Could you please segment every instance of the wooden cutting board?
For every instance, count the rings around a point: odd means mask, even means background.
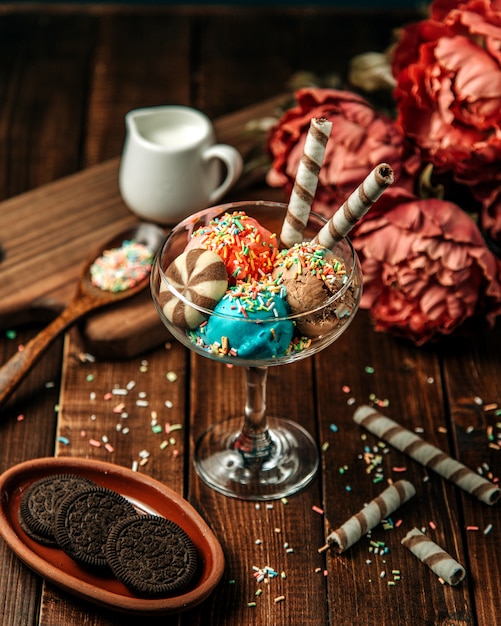
[[[118,187],[119,157],[111,160],[0,203],[0,327],[5,329],[27,323],[48,321],[64,308],[74,293],[81,263],[111,237],[139,221],[122,202]],[[147,289],[142,294],[97,313],[87,319],[81,327],[88,350],[99,356],[110,358],[121,358],[135,355],[159,344],[169,336],[162,325]],[[248,121],[277,113],[277,107],[285,100],[283,95],[214,121],[218,141],[236,146],[246,160],[255,142],[244,129]],[[250,197],[262,193],[262,197],[276,199],[276,193],[264,186],[262,178],[256,183],[255,170],[253,174],[243,176],[226,200],[243,199],[248,191]]]

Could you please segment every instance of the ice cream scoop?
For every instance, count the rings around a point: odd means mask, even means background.
[[[271,272],[277,251],[277,236],[262,226],[253,218],[240,211],[236,211],[232,213],[225,213],[211,220],[208,225],[195,230],[186,248],[188,250],[195,248],[202,248],[216,252],[223,260],[226,266],[230,284],[234,284],[238,281],[251,280],[257,279]]]
[[[343,289],[346,279],[346,269],[344,264],[337,259],[333,253],[322,245],[310,242],[303,242],[281,251],[278,255],[272,275],[276,283],[282,285],[286,291],[286,299],[292,314],[305,314],[295,318],[298,332],[310,338],[319,337],[331,331],[340,324],[340,320],[350,315],[353,308],[353,295],[348,290],[326,307],[330,299]]]
[[[216,354],[235,356],[248,359],[269,359],[286,354],[293,338],[294,328],[292,321],[285,319],[289,313],[288,305],[283,297],[284,290],[271,284],[265,285],[253,282],[240,284],[229,289],[216,306],[212,316],[193,333],[194,341]]]

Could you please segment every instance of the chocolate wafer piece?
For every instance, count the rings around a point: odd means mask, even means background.
[[[401,480],[388,487],[356,514],[350,518],[340,527],[328,535],[326,544],[317,551],[322,552],[326,550],[330,547],[336,552],[340,554],[356,543],[359,539],[383,520],[389,516],[404,503],[416,494],[413,484],[405,480]]]
[[[466,573],[464,567],[442,548],[417,528],[412,528],[401,541],[401,544],[410,550],[415,556],[429,567],[435,574],[446,582],[451,585],[456,585],[464,579]]]
[[[163,596],[176,593],[187,587],[193,579],[197,571],[198,559],[195,546],[185,531],[171,520],[153,515],[136,515],[120,521],[113,526],[109,534],[106,545],[106,556],[110,567],[118,580],[139,595],[154,596]]]
[[[294,185],[280,235],[280,241],[286,247],[290,247],[296,243],[300,243],[303,239],[303,233],[306,226],[317,187],[319,174],[324,157],[326,146],[332,127],[332,123],[324,118],[313,118],[310,123],[310,127],[306,139],[301,160],[299,164]]]
[[[375,167],[361,184],[348,198],[316,235],[314,241],[332,250],[337,243],[347,236],[353,227],[368,211],[384,192],[394,181],[394,172],[390,165],[382,163]]]
[[[87,488],[95,484],[89,479],[73,474],[56,474],[38,480],[30,485],[21,497],[18,513],[19,523],[24,532],[34,540],[44,545],[51,546],[58,546],[55,537],[55,520],[59,504],[67,495],[79,489]]]
[[[428,443],[418,435],[404,428],[395,421],[383,415],[370,406],[363,405],[357,408],[353,416],[354,421],[405,454],[449,480],[464,490],[473,495],[486,504],[491,505],[497,502],[501,496],[501,489],[497,486],[460,462],[454,459],[437,447]]]
[[[60,504],[55,521],[55,537],[60,547],[72,558],[81,564],[93,567],[107,567],[106,550],[106,543],[111,526],[119,520],[137,514],[134,506],[121,494],[106,488],[96,486],[88,489],[78,491],[65,497]]]

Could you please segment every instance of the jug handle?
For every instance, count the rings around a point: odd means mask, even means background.
[[[224,144],[217,144],[208,148],[204,154],[204,160],[207,162],[213,159],[218,159],[222,161],[226,168],[226,175],[222,183],[209,195],[209,201],[211,204],[217,202],[239,178],[243,169],[243,160],[239,152],[234,147]]]

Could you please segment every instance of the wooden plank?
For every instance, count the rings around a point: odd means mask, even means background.
[[[324,559],[316,552],[316,548],[323,539],[322,518],[311,509],[320,502],[320,481],[316,480],[306,489],[287,498],[287,504],[276,500],[268,504],[241,501],[218,494],[201,482],[190,461],[189,470],[190,500],[198,505],[222,544],[227,561],[225,576],[217,590],[207,602],[204,610],[190,615],[184,623],[192,625],[241,624],[300,624],[306,626],[315,626],[328,623],[324,576],[319,572],[314,572],[315,566],[322,568]],[[206,428],[219,421],[242,414],[245,400],[243,373],[239,367],[231,368],[196,355],[192,355],[190,422],[191,460],[194,443]],[[269,415],[284,416],[301,423],[310,433],[315,434],[315,401],[312,380],[312,360],[306,360],[280,367],[273,367],[269,370],[267,390],[267,407]],[[268,584],[258,585],[253,575],[253,566],[262,567],[268,565],[285,574],[286,578],[273,579]],[[288,554],[283,543],[287,543],[294,551]],[[283,594],[286,598],[282,603],[274,600]],[[256,601],[256,607],[249,607],[247,603]],[[260,587],[263,593],[259,596],[254,595]]]
[[[2,86],[2,115],[0,119],[0,198],[6,198],[64,175],[78,167],[78,152],[73,149],[81,132],[82,92],[74,81],[75,71],[88,63],[84,52],[73,45],[76,26],[86,36],[89,26],[89,19],[39,20],[39,16],[2,16],[0,20],[0,82]],[[62,341],[57,341],[49,350],[44,361],[38,364],[7,405],[0,409],[2,448],[1,471],[28,459],[54,455],[55,409],[58,399]],[[0,548],[0,561],[4,564],[0,578],[1,596],[0,614],[3,622],[14,626],[37,623],[41,581],[11,553],[2,541]],[[34,331],[19,331],[14,340],[1,339],[0,362],[4,362],[19,345],[30,339]],[[8,242],[6,230],[2,228],[0,234],[2,253],[6,253]],[[23,216],[15,210],[11,220],[22,222]],[[71,87],[69,92],[62,94],[57,84]],[[28,254],[30,250],[21,240],[21,249]],[[53,61],[59,54],[63,59],[60,64]],[[55,33],[59,28],[61,36],[56,38]],[[2,279],[6,277],[2,263]],[[52,114],[57,108],[58,116]],[[35,158],[38,153],[44,157]]]
[[[244,7],[233,7],[229,10],[208,10],[195,21],[195,50],[200,66],[194,96],[194,104],[214,116],[218,116],[270,97],[279,92],[290,90],[292,76],[298,72],[313,72],[322,85],[342,88],[346,83],[349,60],[357,54],[373,50],[382,51],[390,44],[394,28],[416,19],[416,11],[355,11],[348,6],[342,9],[314,7],[297,8],[291,7],[263,7],[258,11]]]
[[[134,461],[139,462],[141,471],[167,483],[179,493],[183,493],[183,458],[185,431],[184,408],[186,404],[187,367],[185,350],[176,342],[169,343],[155,350],[125,361],[88,360],[84,354],[85,349],[78,331],[74,328],[68,335],[64,356],[64,367],[58,424],[58,436],[63,438],[57,443],[56,456],[74,456],[106,461],[132,468]],[[179,424],[181,429],[169,433],[166,429],[168,424]],[[159,445],[173,436],[176,440],[163,450]],[[171,382],[165,377],[170,371],[176,374],[176,380]],[[146,461],[142,461],[142,451],[149,451]],[[162,425],[162,429],[157,433],[154,424]],[[91,445],[97,441],[102,445]],[[112,447],[107,449],[106,442]]]
[[[391,516],[393,523],[403,520],[400,526],[385,531],[381,524],[342,555],[327,554],[330,614],[333,623],[370,623],[376,615],[379,623],[434,623],[438,618],[460,624],[471,623],[474,611],[466,583],[454,588],[440,584],[436,576],[399,543],[412,527],[425,528],[432,538],[460,562],[467,562],[461,534],[464,521],[459,512],[456,488],[396,450],[380,444],[378,439],[355,424],[352,419],[355,408],[362,404],[374,404],[377,409],[411,430],[423,429],[422,436],[435,445],[449,451],[448,437],[436,429],[448,427],[439,362],[433,350],[416,348],[385,334],[373,333],[366,312],[361,311],[342,339],[316,357],[321,440],[330,444],[323,456],[324,498],[326,534],[340,526],[383,490],[391,480],[407,479],[415,485],[417,495]],[[388,554],[373,554],[370,540],[383,542]],[[392,570],[399,570],[401,578],[392,586]],[[389,401],[388,407],[380,408],[379,403]],[[337,432],[331,430],[331,424],[335,425]],[[364,457],[367,450],[372,458]],[[343,601],[339,602],[341,589]]]
[[[130,110],[135,108],[168,104],[190,104],[191,90],[191,33],[189,16],[177,13],[161,14],[153,16],[134,13],[104,14],[99,18],[95,55],[89,88],[88,127],[85,144],[85,163],[88,167],[121,154],[125,135],[124,116]]]
[[[195,22],[197,44],[196,51],[200,68],[195,94],[196,107],[210,112],[214,116],[218,116],[270,97],[284,90],[292,69],[286,55],[276,53],[284,47],[290,49],[294,36],[290,26],[286,26],[287,20],[284,14],[279,15],[273,11],[266,14],[267,28],[262,28],[263,13],[232,11],[214,15],[209,14],[200,18]],[[252,92],[248,89],[252,84]]]
[[[0,118],[0,199],[10,197],[76,171],[80,165],[78,148],[83,126],[86,83],[81,77],[86,75],[89,62],[89,48],[80,44],[90,39],[93,21],[91,17],[66,15],[46,15],[42,20],[39,13],[24,15],[1,15],[0,20],[0,81],[2,85],[2,114]]]
[[[57,341],[47,352],[47,358],[33,369],[32,374],[21,386],[6,405],[0,408],[0,440],[2,444],[2,452],[0,460],[0,473],[17,464],[29,459],[52,456],[54,452],[55,424],[56,420],[55,413],[58,400],[62,341]],[[41,581],[11,551],[4,542],[0,540],[0,561],[1,565],[0,588],[0,612],[2,623],[11,626],[23,626],[36,623],[39,604]],[[0,339],[0,363],[4,362],[24,343],[32,337],[33,331],[17,332],[17,337],[8,340],[3,333]]]
[[[455,457],[474,470],[478,468],[487,477],[497,481],[501,476],[500,426],[499,411],[501,407],[500,381],[501,363],[501,324],[497,323],[495,331],[488,333],[478,333],[475,337],[448,343],[444,355],[444,381],[449,401],[451,419],[449,430]],[[467,494],[461,496],[461,506],[464,511],[463,537],[467,551],[468,577],[474,595],[477,624],[495,624],[501,611],[501,599],[496,591],[501,575],[501,561],[499,549],[499,530],[501,519],[499,503],[491,507],[480,503]],[[491,524],[492,531],[484,534]],[[493,443],[499,447],[490,447]]]

